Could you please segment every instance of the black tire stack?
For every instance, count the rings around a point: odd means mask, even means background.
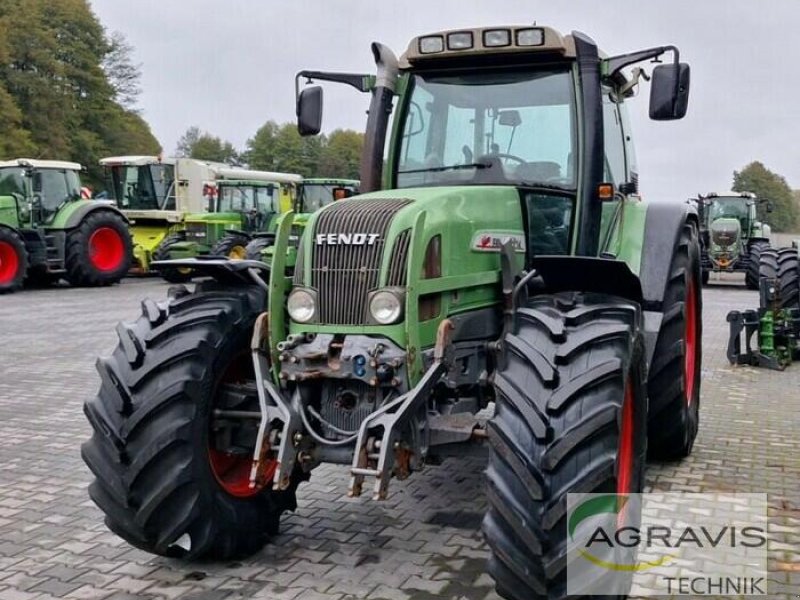
[[[760,272],[760,258],[763,251],[771,249],[769,242],[763,241],[756,241],[751,244],[749,250],[747,268],[745,275],[745,281],[747,289],[758,290],[759,286]]]
[[[760,256],[759,272],[760,278],[771,278],[777,281],[780,300],[779,308],[800,308],[800,265],[797,248],[786,247],[777,249],[769,249],[762,252]]]

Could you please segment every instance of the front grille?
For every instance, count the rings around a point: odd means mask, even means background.
[[[204,223],[185,223],[185,232],[186,240],[192,242],[204,242],[207,237],[207,225]]]
[[[323,324],[363,324],[366,313],[367,293],[378,286],[378,277],[385,244],[385,236],[394,215],[411,201],[407,199],[380,199],[337,203],[319,213],[313,238],[311,285],[318,291],[319,322]],[[370,245],[316,243],[320,234],[342,234],[378,234],[376,241]]]
[[[302,286],[304,277],[304,243],[301,237],[296,256],[293,280],[294,285]]]

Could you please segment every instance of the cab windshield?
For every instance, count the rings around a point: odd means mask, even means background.
[[[734,198],[715,198],[712,203],[709,209],[709,220],[713,222],[714,220],[722,218],[734,218],[744,222],[748,217],[749,208],[747,199],[739,197]]]
[[[317,183],[306,183],[304,182],[301,187],[299,204],[301,208],[301,212],[314,212],[324,206],[333,202],[337,199],[335,195],[336,190],[345,189],[355,194],[353,187],[331,183],[327,184]]]
[[[566,68],[549,70],[532,69],[452,75],[414,74],[404,121],[401,148],[396,161],[397,187],[441,185],[488,184],[542,185],[572,190],[576,188],[576,104],[571,74]]]
[[[149,165],[122,165],[112,166],[110,170],[111,180],[111,188],[114,194],[114,198],[120,208],[131,210],[169,210],[174,209],[174,166],[165,164],[153,164]]]
[[[233,212],[237,213],[250,212],[255,212],[263,214],[278,212],[277,203],[277,194],[275,186],[232,186],[220,185],[218,204],[218,212]]]

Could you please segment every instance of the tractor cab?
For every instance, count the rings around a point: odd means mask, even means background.
[[[107,184],[112,196],[117,202],[120,209],[133,211],[146,210],[175,210],[175,168],[174,161],[161,159],[157,157],[125,157],[126,160],[111,160],[105,163]]]
[[[38,227],[52,223],[59,210],[67,203],[81,199],[81,191],[80,173],[82,166],[76,163],[60,161],[45,161],[20,159],[0,164],[0,196],[9,196],[14,197],[19,221],[30,227]]]
[[[314,178],[315,179],[304,179],[298,194],[294,209],[295,213],[312,213],[333,202],[359,194],[359,180]]]

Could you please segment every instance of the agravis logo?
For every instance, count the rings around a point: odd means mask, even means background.
[[[653,492],[646,494],[568,494],[566,521],[568,549],[567,570],[567,592],[571,595],[626,595],[632,593],[638,596],[681,594],[695,595],[732,594],[763,595],[766,578],[767,528],[766,494],[745,494]]]
[[[667,564],[676,555],[666,555],[655,561],[649,561],[635,562],[636,554],[632,552],[627,552],[623,555],[632,557],[632,564],[628,564],[605,560],[591,553],[591,545],[601,542],[605,547],[613,548],[615,543],[619,546],[627,549],[635,547],[641,539],[636,535],[636,542],[631,545],[631,539],[627,534],[638,534],[638,529],[624,526],[624,518],[629,499],[626,495],[609,494],[591,498],[578,505],[576,509],[571,512],[568,523],[568,530],[571,541],[576,542],[575,534],[578,527],[582,522],[598,515],[611,514],[616,516],[615,522],[618,526],[610,533],[602,526],[598,525],[585,543],[585,547],[578,547],[577,551],[584,558],[595,565],[613,571],[642,571]],[[621,534],[626,537],[621,538]]]

